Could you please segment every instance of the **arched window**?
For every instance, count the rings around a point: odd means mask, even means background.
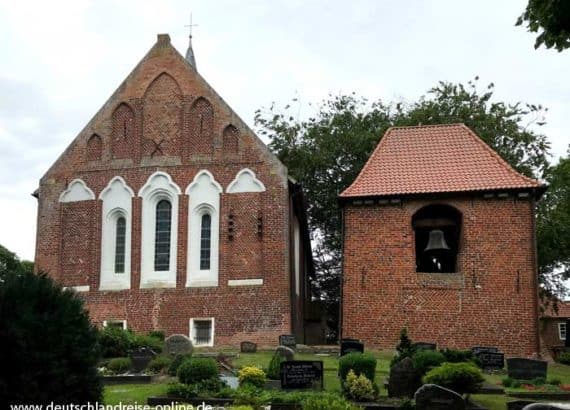
[[[208,213],[204,213],[201,218],[201,229],[200,252],[200,270],[210,270],[211,250],[211,215]]]
[[[417,211],[412,218],[412,224],[415,236],[416,272],[449,273],[456,272],[457,257],[459,248],[459,242],[461,230],[461,213],[452,206],[436,204],[426,206]]]
[[[155,252],[154,267],[155,271],[168,271],[170,268],[170,249],[172,205],[168,200],[164,200],[164,199],[159,201],[156,207],[155,240]]]
[[[126,221],[125,217],[121,216],[117,219],[116,224],[115,247],[115,273],[125,273],[125,262],[126,240]]]

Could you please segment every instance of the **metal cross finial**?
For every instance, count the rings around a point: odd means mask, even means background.
[[[187,25],[184,26],[189,28],[189,36],[191,39],[192,35],[192,27],[196,27],[199,25],[195,24],[192,24],[192,13],[190,13],[190,23],[191,24]]]

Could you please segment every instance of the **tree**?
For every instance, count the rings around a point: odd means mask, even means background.
[[[566,0],[529,0],[526,9],[517,20],[516,25],[520,26],[526,23],[526,26],[529,32],[537,33],[542,30],[536,39],[534,47],[536,49],[544,44],[547,48],[554,48],[560,52],[570,47],[570,2]]]
[[[300,119],[291,114],[294,105],[297,110],[299,103],[295,100],[280,110],[273,105],[267,110],[257,110],[255,120],[258,132],[270,139],[270,147],[289,169],[290,175],[303,185],[307,197],[309,222],[313,232],[315,267],[315,276],[310,278],[314,297],[327,302],[330,312],[338,314],[341,262],[341,240],[342,232],[341,213],[337,201],[338,195],[355,179],[380,139],[389,127],[424,124],[465,123],[517,170],[528,176],[541,177],[548,168],[548,157],[549,145],[545,135],[533,131],[528,125],[534,124],[538,127],[544,125],[543,117],[546,109],[539,105],[517,103],[513,104],[493,101],[494,84],[490,84],[485,89],[479,90],[477,78],[466,85],[441,82],[416,102],[405,104],[400,102],[386,104],[381,101],[370,102],[353,94],[332,96],[317,107],[315,115],[307,119]],[[333,317],[333,323],[339,318]]]
[[[101,398],[102,388],[97,369],[99,354],[96,329],[90,322],[82,301],[72,290],[64,290],[44,274],[35,274],[28,271],[20,271],[16,269],[5,272],[0,279],[0,339],[2,346],[0,350],[0,408],[9,408],[9,404],[82,404],[90,402],[94,403]]]
[[[11,271],[26,272],[33,272],[33,262],[27,261],[20,261],[16,254],[10,251],[6,248],[0,244],[0,277],[6,273]]]

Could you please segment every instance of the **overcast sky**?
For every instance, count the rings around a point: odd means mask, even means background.
[[[565,153],[570,139],[568,124],[570,109],[570,49],[564,53],[533,49],[534,36],[513,24],[528,0],[390,0],[348,1],[274,0],[120,1],[85,0],[51,1],[0,0],[0,243],[27,260],[34,257],[36,218],[36,200],[29,195],[37,188],[39,179],[155,42],[157,33],[169,33],[175,46],[184,54],[187,46],[187,28],[190,10],[194,17],[194,47],[199,71],[240,116],[252,127],[254,111],[273,102],[284,104],[293,97],[299,97],[306,115],[308,102],[318,102],[330,93],[353,92],[373,99],[414,101],[439,81],[466,82],[478,75],[483,85],[493,81],[496,86],[496,98],[508,102],[522,101],[542,104],[548,107],[547,126],[542,128],[551,141],[554,160]]]

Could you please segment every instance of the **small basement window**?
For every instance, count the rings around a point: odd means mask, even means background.
[[[127,321],[125,320],[106,320],[104,321],[103,322],[103,327],[115,327],[120,328],[124,330],[127,330]]]
[[[412,225],[414,230],[415,240],[416,272],[437,273],[451,273],[456,272],[457,259],[461,229],[461,214],[456,208],[446,205],[429,205],[417,211],[412,218]]]
[[[559,322],[558,324],[558,328],[560,340],[565,341],[566,339],[566,333],[567,331],[565,322]]]
[[[202,318],[198,319],[190,319],[190,338],[194,346],[213,346],[214,332],[214,318]]]

